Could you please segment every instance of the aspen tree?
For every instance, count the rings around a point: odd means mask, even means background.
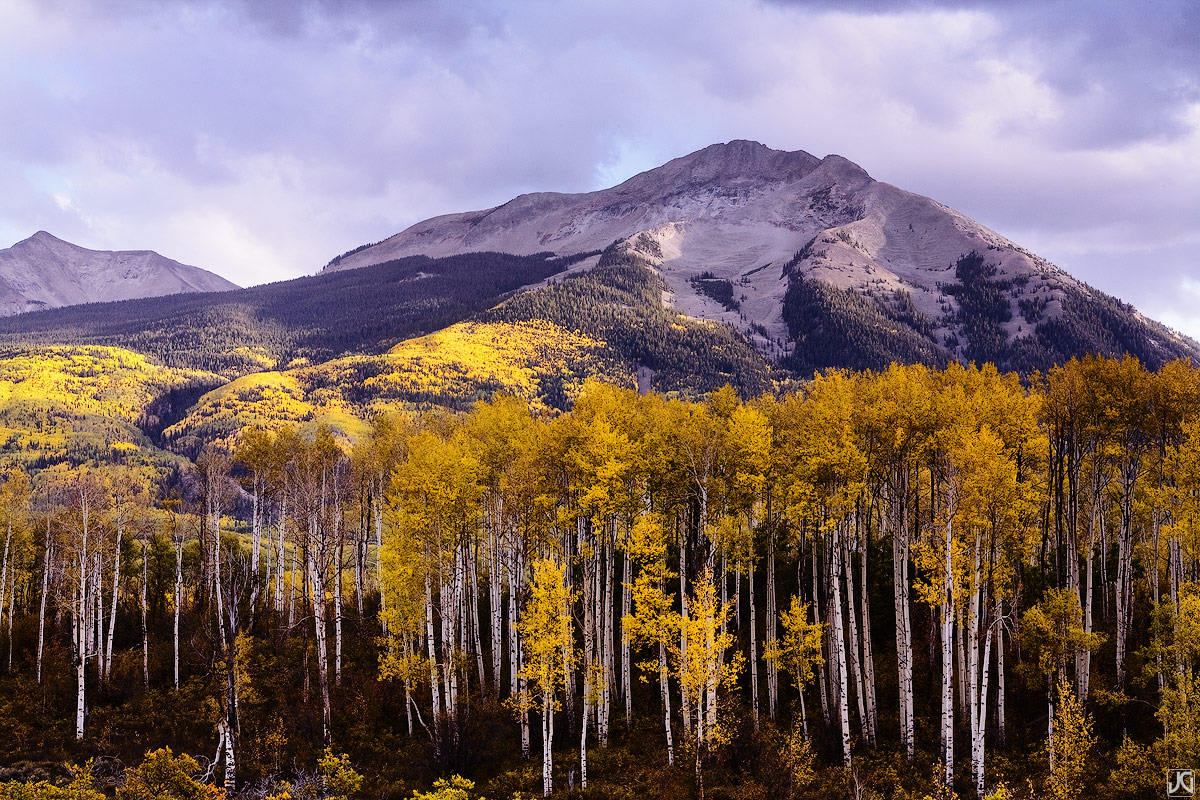
[[[688,615],[681,618],[679,645],[673,636],[669,650],[675,674],[680,684],[694,700],[690,741],[695,759],[694,767],[699,797],[704,798],[703,765],[708,753],[728,740],[729,732],[716,708],[710,710],[708,688],[714,684],[723,689],[735,682],[743,661],[740,654],[728,660],[722,657],[733,637],[726,626],[730,608],[721,606],[717,589],[713,582],[711,573],[706,568],[693,582]]]
[[[929,370],[922,365],[902,366],[893,364],[881,375],[869,376],[864,383],[863,425],[867,452],[871,454],[873,471],[881,492],[883,533],[891,540],[893,555],[893,596],[897,660],[901,743],[910,762],[915,758],[915,727],[910,579],[911,548],[913,539],[912,510],[918,466],[924,459],[932,434],[932,391]]]
[[[1161,742],[1168,763],[1178,768],[1194,768],[1200,764],[1200,683],[1195,675],[1200,661],[1200,587],[1192,581],[1180,585],[1178,609],[1167,615],[1168,623],[1164,628],[1167,640],[1161,647],[1164,657],[1174,663],[1169,679],[1160,692],[1161,700],[1157,715],[1163,726],[1164,732]]]
[[[381,552],[384,545],[384,522],[392,471],[406,457],[408,440],[415,431],[415,421],[408,415],[386,410],[373,418],[370,432],[366,440],[357,445],[352,456],[357,470],[367,483],[370,523],[374,533],[374,542],[377,555]],[[383,563],[376,558],[376,581],[380,596],[380,609],[388,608],[389,599],[383,576]],[[385,617],[383,621],[385,635],[387,622]]]
[[[300,549],[304,559],[304,571],[311,604],[324,742],[328,747],[332,734],[332,719],[327,632],[328,620],[327,598],[336,552],[336,510],[342,499],[346,466],[346,459],[327,427],[320,427],[311,442],[302,442],[295,451],[292,462],[292,482],[297,532],[303,534]]]
[[[1098,424],[1098,387],[1092,379],[1099,362],[1090,357],[1083,361],[1073,358],[1065,364],[1051,369],[1041,390],[1039,417],[1047,435],[1051,493],[1056,534],[1064,539],[1066,554],[1066,586],[1083,592],[1084,630],[1090,634],[1093,626],[1094,565],[1099,533],[1099,517],[1106,489],[1112,473],[1102,466],[1100,447],[1101,428]],[[1077,695],[1085,702],[1089,693],[1091,650],[1085,648],[1075,654]],[[1083,577],[1079,576],[1079,551],[1084,550],[1085,567]],[[1086,515],[1086,526],[1081,521]]]
[[[170,538],[175,556],[174,588],[172,605],[173,613],[173,665],[174,687],[177,692],[180,687],[180,627],[184,596],[183,556],[186,535],[185,520],[179,510],[182,501],[176,498],[170,498],[163,503],[168,512]]]
[[[792,676],[800,699],[801,723],[805,739],[809,738],[807,719],[803,698],[804,689],[815,678],[815,667],[823,661],[822,644],[824,624],[808,622],[809,604],[801,602],[800,597],[793,597],[791,606],[781,613],[783,634],[763,656],[776,663]]]
[[[551,559],[539,559],[533,563],[530,593],[519,628],[525,657],[522,672],[529,688],[528,695],[519,699],[520,706],[527,709],[540,708],[542,723],[543,749],[543,795],[550,798],[553,789],[553,771],[552,748],[554,729],[554,713],[562,707],[557,696],[562,686],[565,669],[575,657],[570,609],[573,599],[563,583],[563,567]]]
[[[861,437],[853,425],[856,407],[856,379],[843,372],[833,371],[818,376],[802,398],[789,398],[780,405],[779,425],[792,448],[792,460],[786,477],[788,512],[796,521],[813,526],[824,543],[830,646],[831,676],[835,683],[844,764],[849,769],[851,753],[849,699],[851,682],[859,675],[851,676],[851,649],[855,647],[854,627],[848,624],[848,606],[856,602],[851,583],[843,593],[842,582],[845,573],[846,540],[866,481],[868,464]],[[868,712],[863,703],[865,692],[858,691],[861,724],[865,722]]]
[[[38,638],[36,660],[36,676],[38,684],[42,685],[43,673],[43,658],[45,638],[46,607],[50,589],[50,578],[53,561],[53,537],[51,525],[51,513],[47,509],[46,516],[46,530],[44,540],[42,579],[40,597],[38,625]]]
[[[81,469],[70,475],[63,485],[64,498],[70,502],[70,510],[59,533],[62,537],[61,545],[55,548],[63,553],[65,587],[72,597],[72,638],[76,676],[76,697],[75,738],[83,738],[86,714],[86,666],[88,658],[98,653],[89,647],[90,632],[95,626],[92,597],[96,586],[96,579],[93,567],[95,553],[101,545],[96,527],[98,519],[104,510],[109,492],[102,477],[93,471]]]
[[[1115,475],[1119,520],[1117,544],[1118,558],[1115,594],[1116,604],[1116,683],[1118,688],[1124,688],[1126,679],[1127,643],[1133,620],[1133,552],[1135,544],[1135,502],[1153,445],[1150,377],[1135,358],[1127,356],[1120,361],[1106,360],[1099,362],[1098,374],[1100,421],[1105,439],[1103,446]]]
[[[113,530],[111,605],[109,616],[109,624],[103,658],[102,680],[106,681],[111,673],[114,637],[115,639],[121,572],[121,557],[124,535],[129,525],[146,503],[149,486],[144,476],[127,469],[112,468],[109,481],[111,500],[110,513]]]
[[[1057,717],[1057,727],[1047,744],[1051,770],[1048,783],[1049,795],[1053,800],[1075,800],[1083,795],[1083,780],[1091,752],[1097,740],[1092,731],[1092,720],[1084,711],[1081,703],[1066,680],[1061,680],[1056,687],[1058,712]]]
[[[672,600],[665,590],[666,585],[676,576],[667,567],[667,537],[662,518],[651,513],[639,517],[633,529],[630,542],[630,555],[636,567],[636,577],[632,588],[634,615],[626,616],[623,623],[634,643],[640,647],[650,647],[656,654],[655,660],[639,663],[639,668],[647,674],[656,674],[659,684],[669,765],[674,765],[674,744],[671,720],[671,707],[666,656],[679,624],[679,616],[672,611]]]
[[[249,473],[243,483],[251,499],[251,566],[254,574],[258,574],[261,543],[267,501],[266,492],[273,481],[272,468],[274,464],[274,438],[272,434],[260,428],[248,428],[242,430],[234,456],[235,460],[244,466]]]
[[[1086,634],[1083,629],[1083,615],[1077,594],[1072,589],[1048,589],[1043,600],[1031,607],[1022,616],[1021,643],[1029,658],[1025,666],[1030,683],[1035,686],[1040,682],[1045,686],[1048,711],[1047,738],[1051,760],[1051,773],[1055,768],[1053,761],[1056,724],[1056,694],[1058,687],[1066,682],[1068,665],[1073,664],[1075,652],[1082,647],[1093,649],[1099,645],[1101,638],[1098,634]]]
[[[439,742],[427,725],[413,697],[413,688],[429,675],[430,664],[422,656],[418,642],[424,626],[425,599],[423,587],[424,560],[419,543],[409,530],[390,521],[393,512],[389,511],[383,548],[379,552],[381,590],[392,600],[379,613],[383,633],[380,644],[380,677],[386,679],[392,678],[402,681],[405,694],[405,708],[411,736],[414,711],[420,724],[434,740],[435,747]]]
[[[4,620],[3,599],[8,596],[10,584],[15,583],[10,556],[17,549],[19,539],[27,535],[28,514],[31,496],[31,484],[29,475],[19,466],[6,469],[0,479],[0,523],[3,527],[3,550],[0,556],[0,623]]]
[[[527,472],[519,464],[524,455],[528,464],[528,451],[538,438],[527,401],[514,396],[501,394],[489,401],[477,403],[466,423],[469,446],[480,467],[481,500],[488,603],[488,639],[491,656],[491,690],[494,698],[500,699],[504,650],[503,645],[504,547],[514,544],[512,526],[514,509],[529,508],[531,501],[518,499],[525,492],[537,493],[537,486],[526,484]]]
[[[141,614],[141,622],[143,650],[143,682],[144,688],[149,689],[149,583],[148,576],[149,554],[153,546],[152,534],[148,526],[142,525],[142,535],[139,539],[141,562],[141,577],[139,589],[139,602]]]
[[[434,419],[409,440],[407,458],[394,469],[387,498],[396,534],[401,536],[397,546],[415,548],[420,554],[424,592],[425,647],[428,657],[435,746],[456,746],[458,734],[457,714],[458,668],[456,662],[461,605],[454,603],[457,565],[461,565],[461,535],[477,523],[479,511],[479,465],[450,421]]]
[[[728,508],[731,513],[730,524],[725,527],[735,535],[723,537],[723,547],[731,551],[738,566],[745,565],[748,577],[751,615],[749,631],[750,650],[748,658],[751,675],[752,709],[757,727],[759,714],[757,627],[754,581],[756,556],[754,531],[761,524],[765,526],[768,540],[766,635],[765,647],[771,647],[774,639],[774,613],[775,595],[774,566],[775,532],[771,520],[765,519],[766,495],[771,464],[772,433],[769,420],[763,410],[747,405],[738,405],[730,414],[727,422],[725,448],[727,455]],[[777,691],[774,662],[768,660],[768,708],[772,718],[777,714]]]

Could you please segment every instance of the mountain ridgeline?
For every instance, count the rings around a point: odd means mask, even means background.
[[[44,231],[40,231],[27,239],[0,251],[0,316],[93,301],[117,300],[197,292],[220,291],[239,288],[234,284],[211,272],[183,264],[148,250],[130,251],[95,251],[66,242]]]

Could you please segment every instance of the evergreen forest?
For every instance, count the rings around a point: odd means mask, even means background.
[[[338,431],[311,415],[229,427],[186,457],[159,448],[131,419],[150,403],[218,381],[219,365],[153,364],[101,347],[58,350],[60,384],[9,359],[4,402],[21,397],[29,420],[8,416],[0,501],[0,798],[532,798],[1137,798],[1163,797],[1169,769],[1200,768],[1200,370],[1183,360],[1149,368],[1134,357],[1083,357],[1023,378],[990,366],[885,365],[874,371],[828,370],[801,386],[741,393],[728,385],[687,397],[582,379],[566,410],[500,391],[454,410],[430,404],[359,407],[360,425]],[[573,330],[572,316],[592,315],[616,337],[623,317],[572,300],[586,276],[514,298],[490,313],[492,324],[541,317]],[[86,406],[79,382],[112,373],[109,361],[147,386],[137,395],[114,379]],[[37,422],[39,402],[77,403],[54,424]],[[636,358],[677,369],[652,342]],[[632,298],[658,289],[632,280],[614,290]],[[666,343],[693,335],[653,318]],[[732,346],[723,353],[732,374],[745,364]],[[794,298],[798,308],[823,304],[820,294]]]

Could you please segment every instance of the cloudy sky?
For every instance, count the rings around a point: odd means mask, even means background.
[[[584,191],[602,188],[714,142],[746,137],[779,149],[842,154],[881,179],[952,206],[1140,309],[1200,339],[1200,5],[1191,0],[1032,0],[932,2],[739,0],[145,0],[0,0],[0,248],[42,230],[94,249],[152,249],[246,285],[312,273],[337,254],[437,214],[490,207],[528,190]]]

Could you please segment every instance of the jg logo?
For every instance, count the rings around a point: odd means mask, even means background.
[[[1196,785],[1194,769],[1171,769],[1168,774],[1168,798],[1194,798]]]

